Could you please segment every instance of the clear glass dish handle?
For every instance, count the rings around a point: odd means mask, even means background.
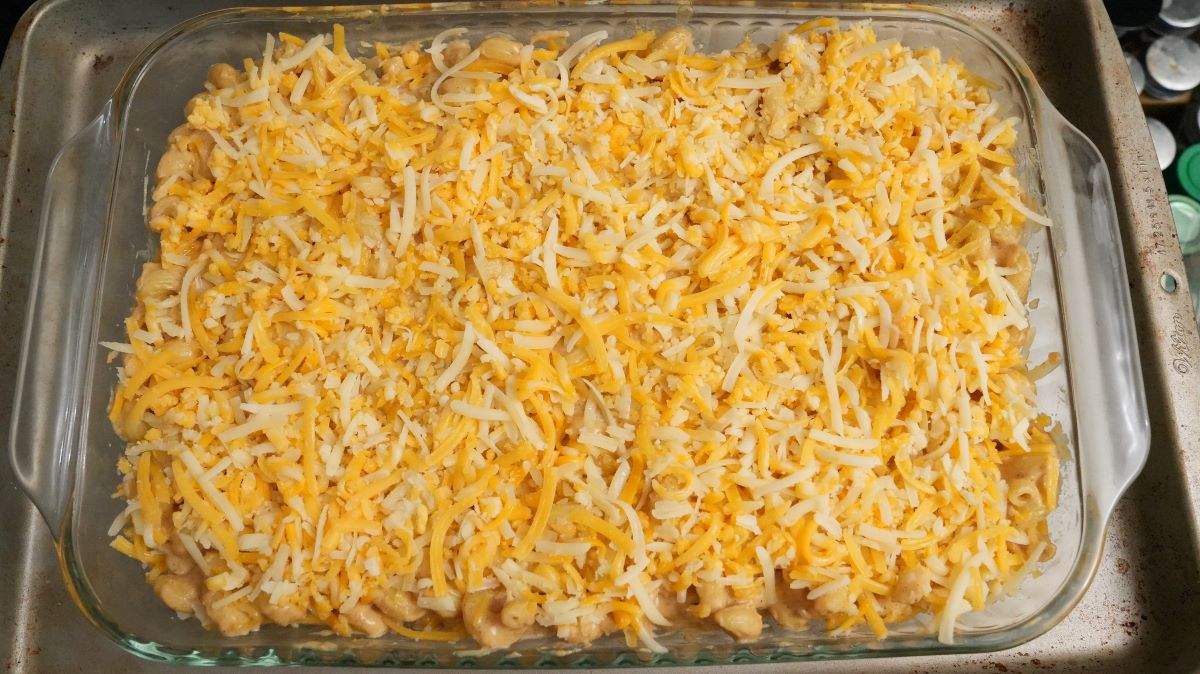
[[[1100,420],[1090,424],[1076,424],[1085,507],[1099,515],[1098,525],[1103,526],[1120,496],[1142,470],[1149,452],[1149,423],[1120,229],[1109,174],[1104,158],[1088,138],[1068,122],[1047,102],[1043,110],[1044,128],[1056,131],[1054,137],[1041,139],[1045,165],[1070,167],[1066,172],[1045,172],[1046,187],[1054,221],[1051,233],[1057,265],[1070,368],[1069,374],[1076,406],[1089,408],[1088,419]]]
[[[88,355],[93,326],[94,298],[100,271],[107,210],[116,153],[112,136],[112,105],[110,101],[99,116],[68,142],[53,161],[45,191],[14,399],[9,454],[17,479],[57,536],[64,517],[74,481],[75,453],[86,412],[84,396]]]

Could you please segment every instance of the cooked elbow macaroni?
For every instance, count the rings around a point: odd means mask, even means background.
[[[351,56],[343,36],[269,36],[261,61],[214,65],[158,165],[149,225],[161,238],[161,253],[141,271],[110,418],[128,446],[119,464],[125,507],[113,546],[142,562],[165,605],[232,636],[264,624],[323,624],[339,633],[384,634],[503,647],[536,635],[584,643],[616,630],[657,650],[656,632],[683,619],[710,620],[738,640],[756,640],[767,617],[787,629],[873,630],[929,612],[948,641],[958,614],[983,604],[1049,547],[1045,520],[1056,499],[1058,460],[1027,369],[1029,257],[1020,241],[1027,222],[1048,223],[1023,203],[1012,151],[1017,134],[978,78],[936,52],[878,40],[869,26],[820,20],[783,34],[774,44],[703,53],[685,28],[630,36],[540,34],[527,43],[496,35],[473,44],[448,30],[427,45],[377,46],[367,57]]]

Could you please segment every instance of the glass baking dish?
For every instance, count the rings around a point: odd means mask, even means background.
[[[399,666],[551,667],[738,663],[987,651],[1012,647],[1047,631],[1067,614],[1085,591],[1099,562],[1108,518],[1116,501],[1140,470],[1147,456],[1149,431],[1124,263],[1107,166],[1093,145],[1054,110],[1027,67],[1008,45],[956,15],[931,7],[803,4],[743,1],[694,4],[530,1],[392,5],[375,8],[241,9],[210,13],[185,22],[158,39],[134,61],[100,115],[61,151],[49,176],[14,406],[9,456],[26,491],[55,532],[65,581],[85,615],[122,647],[149,659],[192,664],[329,664]],[[1034,261],[1030,319],[1036,330],[1031,363],[1059,351],[1064,363],[1038,382],[1038,403],[1063,428],[1065,457],[1059,506],[1049,522],[1057,554],[1009,596],[961,618],[954,644],[941,644],[919,619],[895,628],[887,640],[877,641],[866,630],[840,636],[768,627],[756,642],[738,644],[718,629],[681,628],[658,635],[668,654],[628,648],[619,634],[578,649],[536,639],[491,652],[472,651],[473,645],[417,642],[391,634],[378,639],[333,636],[318,627],[266,628],[245,637],[229,638],[175,618],[146,585],[140,566],[109,547],[108,527],[122,505],[111,496],[117,484],[115,462],[123,447],[105,414],[117,373],[97,343],[121,339],[138,272],[156,245],[144,219],[157,159],[210,64],[255,57],[268,31],[310,35],[343,23],[352,41],[407,42],[462,25],[474,41],[500,30],[520,38],[545,28],[568,28],[574,36],[604,28],[616,40],[641,29],[688,26],[706,51],[733,47],[746,35],[761,43],[802,22],[825,15],[846,21],[871,20],[880,38],[897,37],[910,47],[935,46],[993,83],[1003,116],[1017,116],[1019,174],[1032,206],[1053,218],[1053,226],[1035,231],[1028,243]]]

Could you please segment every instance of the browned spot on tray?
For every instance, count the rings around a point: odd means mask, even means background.
[[[103,70],[113,63],[114,59],[113,55],[96,55],[93,60],[92,67],[93,71],[99,71]]]

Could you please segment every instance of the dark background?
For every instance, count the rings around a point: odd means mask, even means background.
[[[3,6],[0,10],[0,54],[6,46],[12,30],[24,12],[34,3],[33,0],[9,0],[8,2],[0,1]]]

